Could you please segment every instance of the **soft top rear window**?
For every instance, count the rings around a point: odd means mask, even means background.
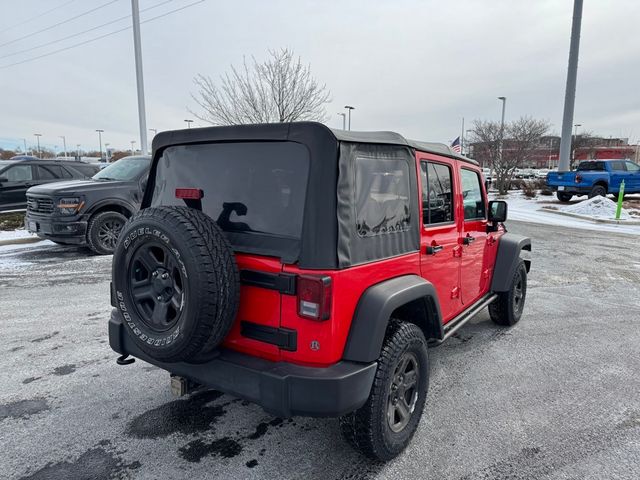
[[[175,197],[175,189],[180,188],[197,188],[203,191],[202,210],[229,234],[228,238],[237,250],[289,258],[297,256],[302,232],[303,215],[309,167],[309,154],[305,146],[292,142],[237,142],[174,146],[166,148],[157,165],[152,205],[185,205],[184,201]]]

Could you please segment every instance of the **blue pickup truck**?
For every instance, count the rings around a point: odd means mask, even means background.
[[[586,160],[579,164],[576,171],[564,172],[548,172],[546,180],[547,186],[557,192],[557,198],[562,202],[568,202],[574,196],[588,195],[589,198],[611,194],[616,197],[620,190],[621,181],[625,182],[625,193],[640,193],[640,166],[632,161],[617,159]]]

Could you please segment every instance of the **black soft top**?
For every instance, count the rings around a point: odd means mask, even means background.
[[[354,143],[364,143],[406,146],[421,152],[437,154],[467,162],[476,165],[480,165],[476,161],[458,154],[445,144],[441,143],[419,141],[407,139],[398,133],[390,131],[374,131],[370,132],[350,131],[329,128],[323,124],[315,122],[295,122],[289,123],[258,124],[195,128],[161,132],[153,138],[153,153],[157,152],[169,146],[183,144],[225,141],[294,141],[318,135],[323,138],[329,136],[338,141]]]
[[[411,198],[418,199],[415,159],[415,151],[440,155],[477,165],[475,161],[459,155],[443,144],[410,141],[395,132],[361,132],[334,130],[315,122],[280,123],[199,128],[160,132],[153,139],[153,156],[148,184],[141,208],[163,204],[163,183],[159,183],[158,198],[154,197],[158,166],[165,150],[175,146],[190,146],[215,143],[292,142],[305,146],[308,153],[309,166],[307,187],[301,238],[292,244],[278,239],[253,241],[257,236],[242,233],[244,245],[236,242],[238,251],[277,256],[285,263],[298,263],[301,268],[314,269],[326,269],[343,268],[420,250],[419,202],[414,200],[408,213],[410,226],[394,233],[367,236],[359,235],[353,206],[357,203],[355,177],[352,173],[356,159],[360,157],[371,159],[391,159],[404,162],[407,166]],[[181,175],[193,175],[193,185],[198,185],[205,173],[205,168],[186,172],[182,170]]]

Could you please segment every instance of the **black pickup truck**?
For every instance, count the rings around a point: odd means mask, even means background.
[[[146,184],[150,165],[150,156],[129,156],[121,159],[105,168],[87,180],[66,181],[32,187],[27,192],[27,211],[25,222],[26,229],[40,237],[64,245],[86,245],[98,254],[111,254],[115,248],[116,242],[124,224],[130,216],[138,210]]]

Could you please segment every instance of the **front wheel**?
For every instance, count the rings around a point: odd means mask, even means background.
[[[371,458],[382,461],[389,461],[403,451],[409,443],[417,428],[424,408],[428,387],[428,361],[426,340],[420,328],[414,324],[393,321],[384,343],[369,398],[361,408],[340,418],[340,427],[345,440],[357,450]]]
[[[117,242],[119,236],[127,219],[123,214],[113,211],[105,211],[95,215],[90,219],[87,230],[87,242],[91,250],[96,253],[104,255],[113,253],[115,249]]]
[[[520,319],[522,315],[526,298],[527,280],[527,271],[524,261],[520,260],[515,271],[509,291],[499,293],[497,298],[493,303],[489,305],[489,311],[490,317],[494,323],[503,326],[511,326],[516,324]]]

